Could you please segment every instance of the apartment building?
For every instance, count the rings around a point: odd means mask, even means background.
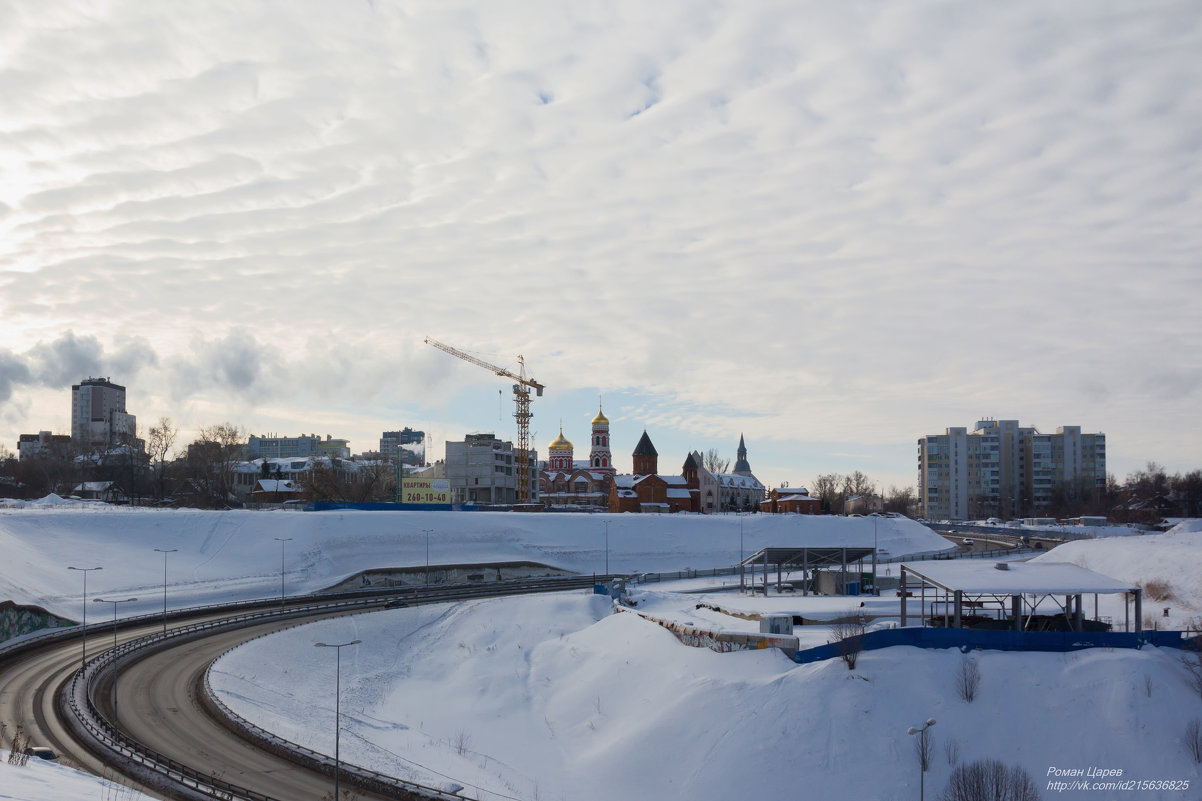
[[[72,386],[72,441],[77,450],[83,451],[110,448],[121,443],[141,447],[136,438],[136,417],[126,412],[126,388],[111,382],[108,378],[88,378]]]
[[[499,440],[492,434],[470,434],[461,442],[445,441],[445,476],[451,485],[451,503],[456,504],[514,504],[517,500],[517,470],[515,449],[511,442]],[[529,499],[538,503],[538,469],[531,469]],[[537,452],[531,450],[528,464],[537,466]]]
[[[1100,433],[1082,433],[1080,426],[1062,426],[1053,434],[1043,434],[1033,427],[1022,427],[1017,420],[990,420],[979,421],[971,431],[964,427],[947,428],[943,434],[924,436],[918,440],[918,469],[919,501],[923,516],[930,519],[976,519],[994,516],[1012,518],[1048,509],[1057,486],[1066,483],[1078,488],[1103,488],[1106,482],[1105,435]]]
[[[399,431],[387,431],[383,432],[379,441],[379,450],[381,458],[394,463],[410,467],[421,467],[425,465],[425,451],[426,443],[425,432],[406,427]]]

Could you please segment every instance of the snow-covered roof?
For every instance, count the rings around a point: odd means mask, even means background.
[[[1005,562],[1007,569],[999,569],[994,562],[982,560],[947,560],[903,564],[907,571],[949,591],[959,590],[976,593],[1013,594],[1035,594],[1119,593],[1134,590],[1135,586],[1070,563],[1044,562]]]
[[[298,491],[295,482],[290,480],[260,479],[257,483],[257,490],[264,492],[294,492]]]
[[[672,498],[689,498],[692,491],[687,488],[669,488],[666,493],[667,497]]]

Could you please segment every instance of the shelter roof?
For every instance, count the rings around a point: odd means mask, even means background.
[[[763,564],[766,560],[769,565],[776,565],[798,567],[805,565],[811,567],[834,564],[851,563],[871,557],[873,552],[872,547],[838,545],[830,542],[811,546],[793,547],[768,547],[760,550],[743,560],[743,564]]]
[[[903,563],[906,571],[948,591],[961,590],[972,593],[1013,594],[1070,594],[1087,593],[1110,594],[1136,590],[1136,586],[1070,563],[1040,562],[1006,562],[998,563],[981,560],[940,560],[931,562]],[[997,564],[1007,564],[1007,569],[998,569]]]

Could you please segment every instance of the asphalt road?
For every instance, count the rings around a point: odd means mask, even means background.
[[[261,634],[297,624],[297,617],[217,634],[175,646],[126,667],[118,675],[120,725],[127,733],[176,761],[227,781],[285,801],[317,801],[332,792],[332,779],[250,746],[210,718],[200,706],[195,683],[209,663],[227,649]],[[58,754],[60,763],[112,779],[159,799],[168,797],[122,776],[79,743],[60,720],[55,700],[55,693],[81,665],[81,643],[77,640],[48,646],[0,665],[0,720],[7,728],[7,743],[19,725],[30,738],[31,744],[48,746]],[[161,631],[161,622],[118,628],[118,642]],[[112,647],[112,634],[88,637],[88,655],[93,656]],[[98,701],[110,697],[107,676],[100,686]],[[101,713],[112,719],[111,705],[101,702]],[[361,792],[358,798],[374,800],[381,797]]]

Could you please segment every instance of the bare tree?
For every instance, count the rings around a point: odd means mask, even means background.
[[[1187,724],[1184,735],[1184,740],[1187,750],[1196,763],[1202,763],[1202,722],[1199,718],[1194,718]]]
[[[913,487],[898,488],[892,485],[886,494],[884,502],[884,511],[906,515],[910,514],[916,503],[915,491]]]
[[[811,496],[819,499],[821,503],[821,510],[826,513],[842,512],[842,487],[845,479],[838,473],[820,474],[815,480],[811,488]]]
[[[166,494],[166,464],[179,432],[178,428],[169,417],[164,416],[159,418],[158,422],[149,429],[146,445],[148,455],[154,468],[156,488],[156,497],[161,500]]]
[[[729,468],[730,464],[730,460],[721,457],[717,449],[711,448],[704,453],[703,458],[703,466],[705,470],[713,474],[725,474]]]
[[[954,738],[948,738],[944,744],[944,753],[949,765],[955,765],[959,760],[959,746],[958,741]]]
[[[828,642],[835,645],[842,660],[847,665],[849,670],[854,670],[859,656],[863,649],[863,637],[866,631],[866,625],[859,616],[859,610],[852,610],[844,617],[835,622],[829,627],[831,636]]]
[[[941,796],[939,801],[1040,801],[1039,788],[1029,774],[1020,765],[1007,766],[999,760],[986,759],[955,767]]]
[[[981,674],[977,661],[970,657],[964,657],[961,661],[955,681],[955,685],[958,696],[966,702],[970,703],[974,700],[981,681]]]
[[[1185,653],[1179,659],[1188,672],[1188,680],[1190,687],[1202,697],[1202,638],[1196,638],[1187,647]]]
[[[846,498],[855,495],[869,495],[875,493],[875,483],[871,481],[867,475],[857,469],[856,471],[844,477],[843,493]]]
[[[234,494],[234,467],[243,455],[245,435],[239,427],[227,422],[202,428],[197,439],[189,446],[188,453],[189,474],[194,483],[204,505],[220,508],[236,501]]]

